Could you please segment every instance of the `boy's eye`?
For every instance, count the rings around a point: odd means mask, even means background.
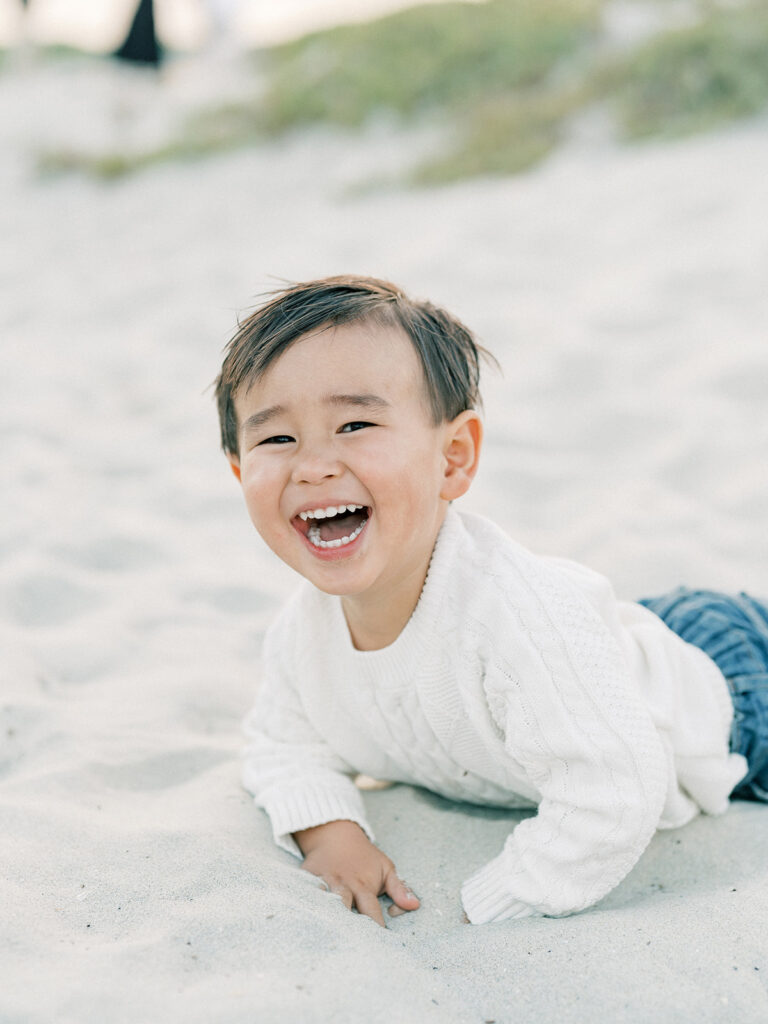
[[[353,421],[343,425],[339,431],[340,433],[357,431],[368,427],[375,426],[372,423],[364,421]]]
[[[283,444],[290,443],[294,440],[292,437],[285,435],[276,435],[265,439],[259,443],[259,445],[278,444]]]

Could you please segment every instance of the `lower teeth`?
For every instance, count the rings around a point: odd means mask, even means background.
[[[307,536],[311,543],[315,546],[321,548],[335,548],[348,545],[353,542],[363,529],[367,522],[366,518],[350,535],[330,541],[321,540],[319,527],[313,525],[309,528]]]

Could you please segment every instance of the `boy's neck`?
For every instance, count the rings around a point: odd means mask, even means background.
[[[393,644],[407,624],[419,600],[426,578],[432,552],[418,568],[402,581],[396,593],[343,596],[341,602],[353,645],[357,650],[366,651],[378,650]]]

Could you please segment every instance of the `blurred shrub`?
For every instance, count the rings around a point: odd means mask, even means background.
[[[445,127],[446,145],[411,175],[420,183],[446,182],[475,175],[516,173],[537,163],[558,144],[574,114],[596,103],[614,112],[619,133],[629,138],[702,131],[728,120],[757,113],[768,106],[768,0],[690,0],[693,23],[685,29],[665,29],[633,48],[611,49],[602,33],[602,15],[611,0],[489,0],[478,3],[447,2],[410,8],[371,22],[331,28],[255,55],[267,82],[262,94],[196,112],[177,137],[151,152],[90,154],[64,153],[44,154],[40,166],[51,173],[77,168],[102,177],[116,177],[168,160],[196,159],[230,148],[249,144],[312,123],[329,123],[353,130],[383,111],[407,121],[427,117]]]
[[[768,3],[764,1],[743,6],[713,11],[698,24],[684,30],[671,31],[654,38],[604,75],[605,86],[616,93],[618,114],[621,125],[629,137],[683,134],[706,130],[726,121],[760,112],[768,105]]]
[[[372,22],[331,28],[268,51],[270,83],[265,101],[265,124],[269,130],[280,130],[318,119],[348,126],[359,126],[375,109],[385,109],[403,115],[415,115],[439,108],[468,112],[475,101],[542,84],[557,63],[595,34],[604,0],[490,0],[484,4],[446,3],[407,9]]]
[[[411,179],[417,184],[438,184],[480,175],[500,175],[517,173],[534,166],[559,143],[566,118],[579,106],[580,92],[570,89],[559,89],[538,94],[517,95],[503,94],[499,96],[479,99],[460,131],[455,144],[444,152],[418,167]]]
[[[571,114],[590,103],[607,101],[616,113],[620,133],[629,138],[695,132],[763,110],[768,104],[768,1],[723,5],[701,0],[690,5],[698,20],[688,28],[662,31],[640,47],[605,56],[589,45],[599,37],[603,0],[492,0],[479,5],[450,3],[415,8],[366,24],[340,27],[317,33],[271,51],[268,58],[269,83],[263,113],[265,130],[277,132],[316,120],[356,127],[380,109],[409,117],[437,111],[454,125],[454,146],[415,173],[417,181],[434,182],[480,174],[514,173],[535,164],[556,145]]]

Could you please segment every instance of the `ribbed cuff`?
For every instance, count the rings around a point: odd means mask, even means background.
[[[468,918],[472,924],[480,924],[512,918],[521,918],[531,916],[539,916],[535,909],[510,895],[505,885],[506,873],[502,855],[491,861],[469,878],[462,886],[461,893],[463,906]]]
[[[261,802],[270,819],[276,844],[287,851],[299,857],[303,855],[292,836],[294,832],[336,820],[349,820],[358,824],[373,843],[375,837],[366,819],[362,798],[350,782],[351,790],[337,790],[311,786],[291,787],[270,791]]]

